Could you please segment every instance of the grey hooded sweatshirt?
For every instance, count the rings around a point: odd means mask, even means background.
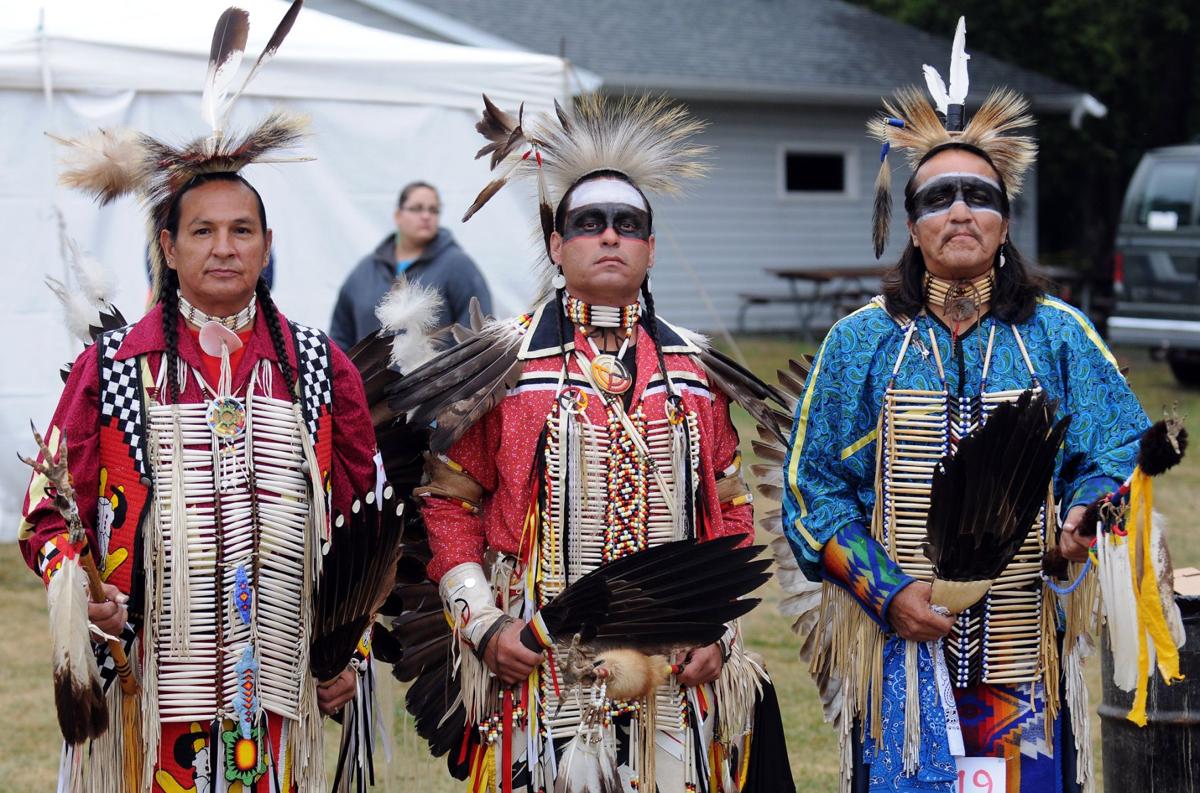
[[[450,231],[442,227],[418,259],[403,272],[408,281],[436,288],[445,301],[436,327],[444,327],[455,322],[469,326],[469,304],[472,296],[477,297],[484,315],[492,314],[491,297],[485,279],[471,258],[459,247]],[[390,288],[396,276],[395,236],[392,232],[371,253],[363,258],[350,273],[340,290],[331,321],[330,336],[343,350],[347,350],[360,340],[380,327],[374,308]]]

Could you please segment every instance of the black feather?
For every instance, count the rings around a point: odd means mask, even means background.
[[[961,440],[956,453],[943,459],[934,473],[927,524],[927,542],[924,549],[939,579],[963,581],[993,579],[1009,564],[1025,540],[1045,500],[1058,449],[1070,421],[1069,416],[1056,423],[1052,422],[1057,404],[1027,390],[1015,404],[1000,404],[982,426]]]
[[[310,665],[317,680],[329,680],[338,675],[346,666],[380,602],[391,589],[394,573],[400,552],[403,506],[392,485],[385,485],[383,505],[376,504],[373,492],[357,502],[350,516],[335,516],[331,532],[331,546],[323,561],[314,604],[313,636],[310,654]]]
[[[553,639],[564,640],[579,632],[584,642],[615,643],[634,648],[707,644],[720,637],[726,622],[752,609],[755,602],[739,599],[763,583],[765,566],[751,561],[762,551],[762,546],[735,549],[742,537],[733,536],[702,542],[690,539],[663,544],[619,559],[579,578],[539,611]],[[706,597],[696,597],[697,587],[703,587]]]

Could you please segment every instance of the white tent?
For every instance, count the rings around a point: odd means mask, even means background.
[[[311,163],[253,166],[246,173],[263,195],[276,244],[275,293],[282,311],[298,321],[326,328],[337,289],[348,270],[389,232],[397,189],[408,180],[423,179],[439,186],[446,211],[441,220],[482,267],[500,311],[513,311],[530,299],[528,269],[534,257],[532,202],[502,194],[468,225],[457,219],[488,178],[485,162],[471,160],[481,141],[473,128],[483,91],[505,108],[526,101],[526,112],[546,110],[567,90],[563,61],[542,55],[454,46],[383,32],[305,9],[274,61],[259,74],[233,113],[233,127],[248,125],[277,105],[311,114],[313,135],[304,152],[317,158]],[[59,226],[116,274],[120,286],[118,304],[130,320],[140,316],[146,295],[144,215],[132,198],[98,210],[89,200],[56,186],[56,147],[43,133],[74,135],[99,126],[126,125],[168,140],[182,141],[206,133],[198,112],[212,26],[229,0],[0,0],[0,266],[4,275],[0,295],[0,503],[0,539],[14,538],[28,471],[16,461],[12,450],[30,451],[29,418],[44,427],[61,391],[58,367],[80,351],[63,330],[59,306],[42,282],[45,275],[67,278],[59,243]],[[288,7],[282,0],[239,0],[252,19],[245,70]]]

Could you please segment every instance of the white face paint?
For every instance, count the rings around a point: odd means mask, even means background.
[[[586,181],[578,185],[571,194],[568,211],[574,210],[580,207],[598,204],[624,204],[646,211],[648,207],[644,198],[633,185],[621,179],[609,178],[599,178]]]
[[[955,204],[963,202],[972,213],[987,212],[1003,217],[1003,190],[999,183],[985,176],[967,172],[949,172],[932,177],[913,194],[910,218],[915,224],[948,213]]]

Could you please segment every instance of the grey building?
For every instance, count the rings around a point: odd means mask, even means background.
[[[601,2],[526,0],[309,0],[310,6],[366,25],[463,45],[524,49],[562,56],[602,78],[605,92],[654,92],[680,99],[710,125],[702,140],[713,147],[711,177],[690,189],[686,200],[655,202],[658,252],[653,287],[662,315],[694,328],[734,327],[744,294],[781,294],[789,287],[767,269],[859,267],[875,264],[870,239],[870,216],[880,148],[865,135],[865,123],[896,86],[923,83],[921,64],[930,63],[947,74],[950,38],[933,36],[840,0],[605,0]],[[969,108],[978,106],[991,86],[1008,85],[1029,97],[1037,115],[1103,112],[1103,107],[1079,89],[971,50],[969,18],[967,51],[972,54]],[[1013,239],[1023,251],[1037,252],[1036,174],[1014,208]],[[768,303],[749,312],[750,328],[778,328],[796,325],[795,307]],[[893,241],[884,258],[898,254],[904,233],[900,193],[908,173],[893,155],[894,220]]]

